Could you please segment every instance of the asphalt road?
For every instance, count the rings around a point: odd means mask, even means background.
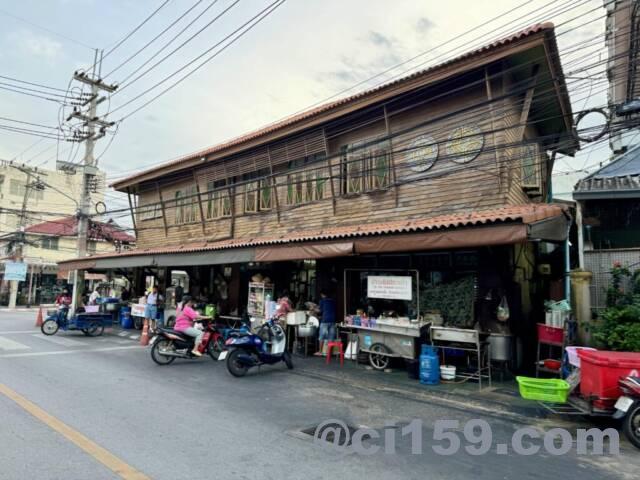
[[[154,365],[147,350],[129,339],[108,335],[96,339],[69,332],[46,338],[33,327],[36,314],[0,311],[0,479],[168,479],[212,478],[247,479],[326,479],[365,478],[369,480],[394,478],[437,479],[591,479],[638,478],[639,452],[622,440],[620,455],[577,455],[574,450],[559,457],[542,452],[529,456],[496,454],[497,444],[509,444],[515,429],[523,426],[500,418],[426,403],[361,388],[338,386],[280,366],[264,368],[240,380],[229,376],[224,365],[206,358],[190,362],[178,360],[166,368]],[[300,431],[330,419],[339,419],[357,427],[372,427],[385,439],[385,425],[405,425],[413,419],[422,421],[422,454],[411,454],[412,439],[391,428],[396,454],[366,454],[337,452],[320,446]],[[490,453],[476,456],[464,452],[466,443],[461,429],[456,431],[463,444],[458,453],[448,456],[436,455],[431,446],[446,443],[433,441],[433,425],[436,420],[458,420],[461,426],[471,419],[486,419],[493,433]],[[370,449],[374,443],[366,439],[362,446]]]

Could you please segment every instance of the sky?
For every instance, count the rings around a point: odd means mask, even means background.
[[[270,16],[178,86],[120,123],[115,136],[108,135],[95,146],[100,166],[111,180],[230,139],[339,94],[351,94],[395,77],[408,70],[432,65],[489,42],[523,26],[543,21],[555,22],[565,74],[586,52],[591,61],[606,59],[602,0],[449,0],[445,3],[414,0],[288,0]],[[158,7],[165,0],[0,0],[0,75],[68,89],[74,70],[88,68],[93,62],[92,46],[108,52]],[[207,50],[274,0],[239,0],[202,0],[180,22],[118,70],[111,72],[192,6],[197,0],[171,0],[135,33],[104,58],[102,72],[106,82],[120,83],[120,90],[99,106],[99,113],[116,122],[172,82],[168,82],[129,105],[124,104]],[[11,132],[0,130],[0,157],[54,169],[56,159],[80,161],[83,152],[69,151],[71,145],[42,139]],[[58,125],[63,114],[57,104],[0,89],[0,116],[48,125]],[[610,157],[607,141],[586,147],[574,158],[560,158],[556,163],[554,182],[555,194],[567,198],[574,184],[585,172],[571,173],[583,169],[591,171]],[[203,32],[147,74],[129,85],[123,80],[208,6],[200,19],[148,65],[152,65],[227,8],[231,8]],[[606,104],[606,84],[602,75],[595,80],[576,81],[571,97],[574,111]],[[126,205],[121,195],[107,194],[108,209]],[[396,65],[419,54],[417,59],[393,70]],[[587,118],[580,127],[602,120]],[[602,67],[582,74],[604,72]],[[391,71],[367,81],[387,69]]]

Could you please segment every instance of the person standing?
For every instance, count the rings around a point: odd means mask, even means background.
[[[180,283],[177,283],[174,290],[175,294],[175,304],[177,305],[181,303],[184,295],[184,290]]]
[[[336,305],[335,300],[330,297],[327,291],[323,290],[321,293],[321,299],[319,303],[320,316],[319,337],[319,352],[315,355],[323,355],[325,342],[336,339]]]
[[[154,285],[151,292],[147,296],[145,310],[145,318],[151,330],[155,331],[157,327],[162,327],[162,320],[158,320],[158,306],[162,301],[163,298],[161,294],[159,294],[158,287]]]

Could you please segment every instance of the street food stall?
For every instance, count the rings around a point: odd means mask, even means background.
[[[344,304],[345,310],[344,321],[340,327],[340,331],[348,335],[350,352],[368,354],[369,362],[374,369],[383,370],[389,366],[392,358],[416,359],[421,341],[426,338],[430,323],[420,315],[419,298],[419,272],[415,270],[407,270],[345,269],[344,276],[345,293]]]

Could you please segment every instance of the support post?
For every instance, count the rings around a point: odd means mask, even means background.
[[[395,195],[395,206],[397,207],[399,203],[399,188],[397,182],[397,175],[396,168],[393,151],[393,143],[391,139],[391,132],[389,119],[387,109],[385,104],[383,107],[383,111],[385,123],[386,134],[388,138],[389,146],[391,154],[390,155],[390,163],[391,173],[393,178],[393,182]]]
[[[130,189],[131,188],[127,187],[127,194],[129,206],[131,214],[133,228],[137,240],[138,234],[138,233],[135,215]]]
[[[276,179],[274,175],[273,168],[273,164],[269,146],[267,146],[267,152],[268,156],[270,173],[270,177],[272,181],[272,186],[274,194],[274,198],[276,209],[277,221],[280,222],[280,210],[278,192]]]
[[[328,142],[327,140],[326,131],[324,128],[322,129],[325,151],[325,155],[326,155],[329,172],[329,180],[331,192],[333,213],[335,216],[336,212],[336,202],[335,187],[333,177],[333,166],[329,152]]]
[[[204,211],[202,203],[202,198],[198,180],[195,169],[193,171],[193,176],[196,188],[197,195],[200,214],[201,224],[203,236],[205,233],[205,220]]]
[[[156,188],[158,195],[160,203],[162,214],[163,224],[165,233],[165,237],[169,236],[168,235],[168,226],[167,222],[165,206],[164,201],[162,195],[161,189],[158,182],[156,182]],[[177,211],[178,206],[177,203],[175,207]]]

